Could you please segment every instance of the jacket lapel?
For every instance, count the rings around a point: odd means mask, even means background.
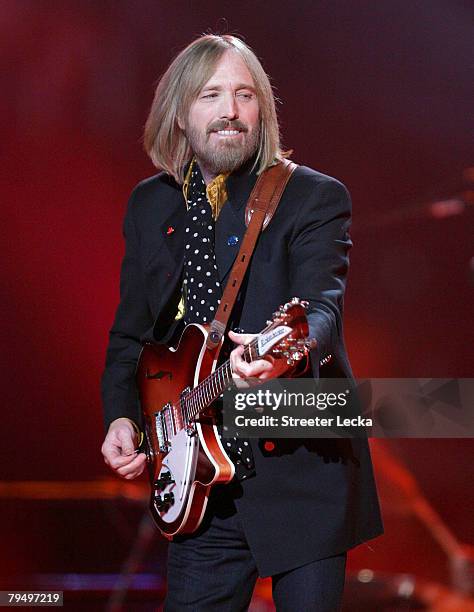
[[[228,200],[223,207],[216,222],[215,237],[215,253],[219,277],[222,283],[230,270],[240,249],[246,229],[245,222],[245,207],[257,177],[255,172],[250,172],[253,160],[240,169],[229,176],[226,182]]]
[[[184,253],[184,240],[185,218],[186,208],[182,194],[179,190],[169,213],[159,227],[162,238],[162,248],[158,250],[157,257],[166,257],[165,275],[159,284],[161,293],[159,301],[160,306],[155,320],[154,329],[155,338],[160,338],[163,334],[163,329],[167,328],[174,319],[181,294],[181,283]]]
[[[165,248],[164,250],[170,257],[176,266],[182,267],[184,251],[184,236],[186,208],[182,194],[179,191],[176,196],[174,204],[169,213],[161,225],[160,230]]]
[[[245,231],[244,215],[238,215],[228,201],[223,206],[216,223],[215,232],[215,250],[216,262],[218,269],[218,273],[221,283],[230,270],[237,255],[240,248]]]

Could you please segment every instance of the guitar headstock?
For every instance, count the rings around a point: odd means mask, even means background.
[[[308,338],[309,329],[306,314],[308,302],[295,297],[283,305],[272,315],[272,319],[267,322],[267,326],[259,335],[257,339],[258,356],[271,355],[276,358],[286,358],[288,366],[292,366],[306,356],[311,348],[316,347],[316,341]]]

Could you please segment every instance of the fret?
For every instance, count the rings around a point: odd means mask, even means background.
[[[220,393],[222,393],[224,389],[225,385],[225,383],[224,372],[222,368],[219,368],[219,373],[220,389]]]
[[[182,406],[182,411],[188,424],[204,409],[217,399],[233,381],[231,362],[228,360],[222,364],[211,374],[190,391],[184,399]],[[244,347],[243,358],[248,364],[258,358],[258,345],[255,339]],[[174,425],[173,420],[170,424]]]
[[[207,381],[208,397],[208,402],[209,404],[212,402],[213,398],[213,394],[211,382],[210,380]]]
[[[195,388],[193,393],[194,401],[194,411],[197,417],[199,414],[199,401],[198,390],[197,392],[198,387],[196,388]]]
[[[230,361],[226,363],[226,370],[225,374],[227,379],[227,382],[229,382],[233,380],[232,374],[232,370],[231,366]]]
[[[215,378],[213,375],[211,379],[212,391],[213,391],[212,396],[214,400],[216,396],[217,387],[216,383]]]
[[[206,400],[204,396],[204,389],[205,388],[201,387],[199,389],[199,394],[200,410],[201,410],[207,406],[207,404]]]
[[[198,386],[195,391],[196,398],[196,402],[197,412],[199,415],[199,411],[200,413],[202,407],[201,405],[201,401],[200,392],[201,388]]]
[[[213,401],[215,397],[216,386],[215,385],[215,378],[214,374],[211,374],[209,378],[210,394],[210,400]]]

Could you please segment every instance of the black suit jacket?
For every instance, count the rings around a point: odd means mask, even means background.
[[[256,476],[228,486],[225,493],[233,498],[261,575],[275,574],[327,556],[335,555],[381,533],[382,527],[367,440],[345,440],[290,439],[277,441],[273,452],[264,451],[263,441],[251,440],[256,466]],[[334,357],[324,376],[351,377],[351,371],[344,344],[342,324],[343,301],[351,242],[348,233],[351,214],[350,198],[344,186],[337,180],[300,165],[290,180],[271,223],[259,238],[233,317],[232,326],[237,325],[247,332],[257,332],[265,327],[265,321],[278,306],[295,295],[310,302],[310,336],[317,339],[318,345],[311,355],[313,374],[317,378],[319,360],[329,353]],[[126,250],[121,273],[121,298],[111,332],[102,384],[106,427],[114,419],[125,416],[140,422],[134,376],[136,363],[143,339],[169,340],[180,295],[184,247],[184,223],[186,208],[180,187],[167,174],[161,173],[140,183],[132,193],[124,222]],[[228,199],[216,221],[215,248],[219,276],[224,285],[245,233],[244,207],[257,177],[247,166],[227,178]],[[227,240],[231,236],[238,236],[239,242]]]

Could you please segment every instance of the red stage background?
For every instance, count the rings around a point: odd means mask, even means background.
[[[472,320],[474,262],[472,204],[436,216],[432,203],[462,195],[473,204],[474,182],[474,97],[473,4],[466,1],[300,2],[220,2],[98,1],[5,1],[0,9],[1,127],[3,286],[3,400],[0,480],[94,480],[108,475],[99,451],[103,436],[99,388],[107,337],[118,298],[118,274],[123,248],[121,226],[126,200],[135,183],[155,171],[141,147],[141,135],[155,83],[175,54],[194,37],[206,31],[240,33],[261,58],[281,101],[279,111],[285,147],[294,149],[293,159],[341,179],[352,192],[354,211],[352,260],[346,303],[345,332],[356,376],[407,377],[467,377],[473,375]],[[460,539],[474,544],[472,477],[473,444],[471,440],[407,440],[391,442],[393,452],[411,468],[426,496]],[[28,567],[26,541],[17,547],[11,534],[1,570]],[[28,506],[23,504],[22,519],[30,521]],[[382,538],[372,546],[379,552],[384,545]]]

